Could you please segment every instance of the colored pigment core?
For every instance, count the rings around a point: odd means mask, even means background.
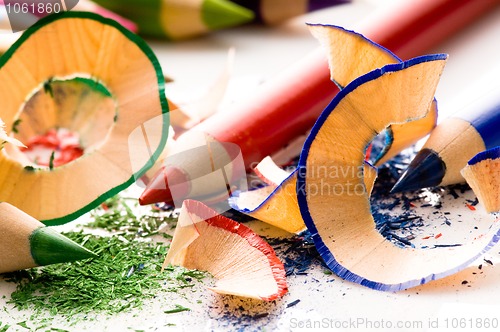
[[[58,129],[54,128],[51,129],[43,135],[37,135],[31,138],[26,144],[27,148],[25,149],[21,149],[31,162],[32,162],[38,166],[53,167],[57,167],[68,163],[79,158],[83,155],[84,151],[80,144],[78,133],[71,132],[63,128]]]
[[[21,107],[18,117],[14,123],[12,130],[17,138],[27,146],[16,152],[7,152],[10,157],[17,160],[26,166],[38,168],[52,168],[61,166],[73,161],[91,152],[105,140],[114,123],[117,116],[117,108],[116,103],[109,90],[101,83],[92,78],[75,77],[66,79],[53,78],[48,80],[36,88]]]

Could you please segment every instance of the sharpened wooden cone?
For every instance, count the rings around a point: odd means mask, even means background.
[[[15,132],[14,136],[24,141],[36,135],[43,135],[50,130],[64,128],[77,133],[84,150],[83,156],[59,167],[37,167],[17,147],[11,146],[0,154],[0,201],[8,202],[48,225],[62,224],[76,218],[127,187],[153,165],[163,149],[168,135],[168,108],[163,85],[164,76],[153,52],[143,40],[114,21],[107,19],[95,14],[82,12],[68,12],[58,15],[48,16],[26,31],[0,60],[0,117],[5,122],[8,133]]]

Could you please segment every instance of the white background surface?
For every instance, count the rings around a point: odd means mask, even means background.
[[[257,313],[268,310],[269,329],[294,330],[300,320],[307,318],[324,322],[334,318],[341,322],[367,318],[380,323],[381,318],[387,321],[421,321],[426,329],[435,318],[453,318],[500,317],[500,267],[484,265],[483,274],[473,274],[478,268],[473,267],[449,278],[399,293],[385,293],[374,291],[331,277],[325,282],[321,271],[304,276],[290,277],[290,293],[275,305],[254,304]],[[250,26],[216,33],[194,40],[174,44],[155,41],[150,43],[160,60],[166,75],[172,77],[176,82],[167,85],[167,96],[179,101],[187,101],[194,96],[202,94],[214,81],[225,66],[227,51],[230,47],[236,47],[236,58],[232,82],[226,104],[250,92],[257,82],[271,77],[302,57],[318,45],[305,26],[304,22],[321,23],[331,23],[352,28],[378,6],[387,5],[395,1],[367,0],[354,0],[352,4],[326,10],[295,19],[280,27],[270,28]],[[428,53],[444,52],[450,55],[437,92],[441,115],[459,111],[459,106],[469,103],[486,89],[500,86],[497,75],[491,73],[500,71],[500,7],[482,19]],[[164,298],[151,304],[135,318],[128,314],[79,325],[75,330],[86,328],[90,330],[123,330],[128,327],[150,330],[163,330],[166,322],[177,323],[177,329],[195,330],[230,329],[231,322],[217,309],[228,303],[230,307],[236,305],[201,289],[193,295],[202,299],[202,303],[197,305],[186,303],[194,311],[165,317],[162,313],[166,305],[173,303],[174,299]],[[1,321],[20,322],[26,313],[18,313],[11,309],[8,317],[0,310]],[[11,285],[0,282],[0,309],[5,304],[1,296],[13,290]],[[469,86],[475,84],[485,75],[490,77],[472,94],[467,93]],[[500,247],[496,246],[488,258],[500,262],[498,255]],[[301,299],[300,304],[285,310],[286,304],[297,299]],[[469,287],[461,284],[463,280],[469,280]],[[374,326],[374,330],[388,330]],[[65,326],[62,321],[57,327]],[[334,327],[326,323],[325,327]],[[393,331],[405,330],[400,328]]]

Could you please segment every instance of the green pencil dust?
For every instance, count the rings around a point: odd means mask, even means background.
[[[97,258],[69,263],[58,264],[7,274],[4,278],[17,284],[16,290],[12,293],[10,302],[18,309],[29,309],[41,317],[61,315],[76,323],[79,317],[85,317],[89,314],[114,314],[142,307],[145,301],[155,298],[159,292],[176,292],[184,288],[194,287],[196,281],[202,279],[206,274],[196,271],[190,271],[183,268],[168,266],[164,271],[160,270],[169,246],[165,243],[153,241],[150,237],[158,233],[158,228],[166,223],[173,225],[177,219],[170,217],[145,215],[136,216],[124,199],[113,198],[92,213],[93,221],[85,227],[104,229],[113,232],[111,236],[102,236],[87,234],[83,231],[62,233],[66,236],[97,254]]]
[[[170,224],[172,229],[178,219],[170,215],[164,216],[155,216],[148,214],[137,216],[127,202],[128,199],[116,196],[111,198],[101,205],[101,209],[94,210],[91,214],[94,222],[89,223],[86,227],[104,229],[116,235],[122,235],[128,238],[134,238],[139,237],[141,238],[150,237],[158,234],[158,229],[164,224]],[[163,237],[171,239],[171,235],[162,232]],[[130,201],[138,202],[136,199],[130,199]]]
[[[10,326],[9,324],[3,324],[0,320],[0,332],[7,332],[9,330]]]
[[[117,313],[129,308],[140,307],[144,298],[153,297],[161,287],[160,282],[164,277],[160,272],[161,262],[166,252],[166,247],[160,244],[154,245],[150,243],[132,242],[122,237],[101,237],[80,232],[72,232],[65,235],[96,253],[100,257],[89,261],[80,261],[68,264],[51,265],[41,269],[33,269],[19,272],[11,277],[18,283],[17,290],[11,294],[11,302],[21,309],[33,308],[37,311],[49,309],[52,315],[60,314],[70,316],[79,313],[88,313],[94,311],[103,311],[110,314]],[[134,273],[128,273],[132,268]]]

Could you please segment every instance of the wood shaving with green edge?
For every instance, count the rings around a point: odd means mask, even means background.
[[[177,292],[182,289],[192,287],[207,275],[203,272],[187,270],[181,267],[168,266],[161,272],[161,268],[168,249],[168,244],[155,241],[152,236],[158,234],[158,228],[169,223],[175,224],[175,217],[158,213],[154,215],[146,214],[137,216],[123,198],[113,197],[91,213],[92,222],[88,223],[83,230],[62,233],[66,236],[96,253],[99,257],[76,262],[57,264],[6,274],[5,279],[16,284],[17,288],[11,295],[9,302],[17,309],[31,311],[43,321],[48,317],[63,316],[74,325],[80,319],[88,319],[88,315],[103,314],[111,315],[136,309],[140,309],[145,301],[155,298],[159,292]],[[112,232],[104,236],[86,233],[88,228]],[[190,309],[175,305],[176,313]],[[6,331],[9,327],[0,325],[0,332]]]

